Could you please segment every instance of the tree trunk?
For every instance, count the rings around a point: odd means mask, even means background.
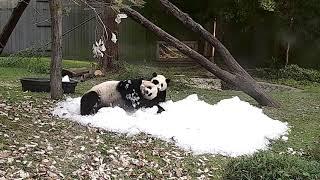
[[[50,0],[50,5],[49,3],[50,8],[51,18],[51,29],[52,45],[51,50],[52,48],[51,63],[50,85],[51,91],[51,98],[54,99],[59,99],[61,98],[63,94],[62,85],[62,4],[61,0]]]
[[[240,66],[227,49],[216,37],[209,32],[204,29],[201,25],[192,20],[192,19],[188,14],[184,13],[179,9],[167,0],[160,0],[161,3],[176,17],[185,25],[192,29],[193,31],[197,32],[214,47],[220,54],[226,64],[232,73],[236,75],[240,79],[245,80],[245,87],[241,88],[242,84],[236,83],[239,88],[258,101],[260,105],[265,105],[273,107],[279,107],[279,104],[275,101],[263,91],[253,78]]]
[[[279,105],[275,102],[262,91],[258,85],[254,80],[252,81],[238,73],[232,74],[218,67],[218,66],[211,62],[203,56],[192,49],[174,37],[164,31],[149,21],[136,11],[128,7],[124,7],[122,10],[127,14],[133,19],[169,43],[180,51],[194,60],[210,72],[225,82],[238,87],[246,93],[252,97],[260,104],[269,106],[278,107]]]
[[[102,69],[104,73],[105,73],[113,68],[113,66],[114,62],[118,60],[118,43],[115,43],[111,41],[112,35],[113,32],[117,37],[118,35],[118,25],[115,21],[116,16],[116,12],[111,8],[109,7],[105,7],[103,10],[103,23],[108,27],[109,33],[108,31],[108,36],[104,36],[109,38],[107,40],[106,37],[104,43],[106,47],[106,51],[104,52],[105,56],[102,59]],[[105,31],[104,34],[106,33]]]
[[[14,8],[12,13],[10,17],[8,22],[7,23],[4,27],[0,35],[0,55],[3,51],[3,50],[5,47],[9,38],[17,24],[24,11],[28,5],[30,1],[31,0],[26,0],[18,2],[17,6]]]
[[[242,74],[246,76],[251,79],[253,78],[236,62],[236,61],[231,54],[223,44],[215,37],[209,32],[206,30],[199,24],[192,20],[192,18],[187,14],[183,12],[174,5],[167,0],[160,0],[161,3],[177,18],[185,25],[190,28],[194,31],[198,33],[214,47],[220,54],[223,59],[228,67],[229,67],[232,73],[237,73]]]

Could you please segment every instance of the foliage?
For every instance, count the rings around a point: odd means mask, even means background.
[[[236,158],[230,161],[227,165],[224,178],[227,179],[251,180],[264,179],[301,179],[316,179],[320,178],[320,163],[315,161],[309,161],[299,157],[288,155],[282,155],[271,153],[259,153],[252,156],[245,156],[240,158]]]
[[[26,68],[29,72],[38,73],[49,74],[50,72],[50,60],[49,58],[29,57],[13,56],[9,56],[11,57],[1,57],[0,60],[0,67],[20,68]],[[88,62],[83,61],[63,60],[63,66],[64,68],[77,67],[89,67],[92,65]]]
[[[278,16],[282,22],[285,27],[289,27],[290,21],[292,17],[293,19],[293,30],[295,34],[295,35],[304,37],[304,39],[314,40],[315,38],[320,36],[319,29],[319,25],[320,21],[318,17],[320,16],[320,5],[317,0],[304,0],[306,1],[295,0],[283,1],[277,0],[277,7],[276,11]]]
[[[319,136],[318,140],[315,141],[314,144],[307,148],[306,152],[306,156],[309,158],[317,161],[320,162],[320,142],[319,138],[320,138]]]
[[[261,0],[260,2],[260,6],[265,10],[269,11],[273,11],[275,10],[276,2],[273,0]]]
[[[293,79],[297,81],[305,81],[316,82],[320,83],[320,71],[312,69],[310,69],[302,68],[297,65],[289,65],[285,67],[280,69],[273,69],[275,68],[267,69],[257,69],[257,70],[254,75],[261,78],[268,79]]]

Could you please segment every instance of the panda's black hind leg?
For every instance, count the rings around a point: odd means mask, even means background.
[[[165,109],[159,105],[157,105],[158,109],[157,113],[159,114],[160,113],[164,111],[165,111]]]
[[[100,99],[99,95],[95,92],[94,91],[90,91],[82,96],[81,101],[80,109],[81,115],[88,115],[96,113],[99,110],[100,106]]]

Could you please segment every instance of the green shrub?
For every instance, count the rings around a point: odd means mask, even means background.
[[[50,72],[50,58],[32,57],[31,57],[9,56],[11,57],[0,57],[0,67],[21,68],[25,68],[30,72],[36,73],[49,74]],[[66,68],[75,68],[86,67],[90,67],[92,66],[90,62],[85,61],[67,60],[63,60],[63,67]]]
[[[299,157],[287,155],[282,155],[270,153],[258,153],[252,156],[247,156],[231,160],[227,165],[224,176],[224,179],[240,180],[244,180],[271,179],[269,180],[278,179],[293,179],[297,180],[302,179],[320,179],[320,163],[315,161],[309,161]]]
[[[49,61],[44,59],[38,58],[29,58],[16,56],[12,56],[12,57],[1,58],[0,61],[0,67],[20,68],[27,68],[29,72],[40,73],[49,73]]]
[[[14,57],[10,56],[8,57],[1,57],[0,60],[0,67],[10,67],[14,68],[12,67],[20,68],[25,67],[27,63],[27,59],[22,57]]]
[[[284,68],[278,69],[256,69],[256,72],[255,70],[254,75],[261,78],[270,79],[292,79],[298,81],[302,81],[319,82],[320,84],[320,71],[312,69],[310,69],[302,68],[297,65],[289,65]]]
[[[49,61],[46,61],[42,59],[38,58],[32,58],[34,59],[30,59],[28,63],[27,68],[29,72],[39,73],[48,74],[50,73],[50,66]]]
[[[310,69],[302,68],[297,65],[288,65],[290,66],[286,66],[286,67],[279,70],[279,75],[283,77],[281,78],[289,78],[294,79],[298,81],[307,80],[313,82],[320,82],[320,72],[316,70]]]

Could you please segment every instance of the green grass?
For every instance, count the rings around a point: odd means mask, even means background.
[[[253,156],[246,156],[239,158],[235,158],[231,160],[228,164],[228,168],[225,173],[224,177],[225,179],[244,180],[255,180],[259,179],[263,180],[284,179],[293,179],[297,180],[310,179],[320,179],[320,162],[312,161],[308,161],[299,157],[275,154],[273,153],[259,153]]]
[[[18,57],[14,56],[12,57],[0,57],[0,67],[1,67],[22,68],[34,73],[42,73],[47,74],[49,73],[50,65],[50,58],[44,58],[24,57]],[[62,67],[65,68],[71,68],[86,67],[90,67],[91,65],[92,64],[86,61],[64,60],[63,60],[62,63]]]
[[[106,142],[97,149],[106,157],[109,149],[119,147],[124,149],[132,154],[136,154],[137,151],[144,153],[144,158],[150,162],[156,162],[160,165],[164,165],[166,172],[178,167],[184,169],[183,173],[187,174],[194,178],[199,176],[198,169],[208,168],[213,175],[213,179],[220,179],[224,177],[230,177],[236,174],[242,177],[248,173],[259,175],[267,172],[264,167],[268,167],[269,164],[276,164],[280,161],[298,168],[298,170],[303,169],[301,177],[308,175],[309,171],[313,171],[310,165],[319,160],[320,144],[319,146],[320,130],[320,123],[319,119],[320,109],[320,85],[317,83],[305,84],[300,81],[281,79],[283,80],[274,81],[280,84],[295,85],[304,90],[293,92],[280,91],[270,93],[275,99],[281,103],[281,108],[263,108],[264,113],[271,117],[288,123],[291,128],[288,141],[274,141],[267,155],[258,153],[255,157],[229,158],[218,156],[203,155],[199,156],[186,155],[178,164],[174,164],[166,165],[161,156],[156,156],[152,154],[152,150],[159,149],[164,152],[169,152],[176,151],[182,154],[185,152],[176,148],[175,146],[153,138],[146,145],[141,147],[133,142],[140,140],[147,140],[151,138],[145,135],[140,135],[132,137],[127,137],[123,135],[114,135],[114,133],[108,133],[101,136]],[[247,101],[254,105],[259,106],[256,102],[246,94],[236,91],[221,91],[207,90],[189,87],[179,81],[180,77],[175,75],[198,76],[207,73],[199,68],[189,68],[185,67],[177,68],[172,67],[168,68],[161,68],[153,66],[132,65],[124,64],[124,67],[117,73],[108,74],[106,77],[89,80],[78,84],[75,94],[70,96],[75,97],[80,96],[93,85],[108,79],[120,79],[131,78],[135,76],[151,77],[152,72],[156,72],[164,74],[172,79],[168,92],[168,99],[175,101],[182,99],[191,94],[197,93],[199,98],[213,104],[223,99],[238,96],[243,100]],[[49,100],[49,93],[42,93],[22,92],[19,78],[26,77],[30,77],[49,76],[44,73],[36,73],[26,68],[18,68],[0,67],[0,102],[1,99],[11,103],[23,103],[30,96],[35,105],[40,105],[45,100]],[[65,67],[88,67],[91,63],[75,61],[64,61]],[[0,116],[1,123],[5,125],[13,132],[19,129],[20,125],[16,125]],[[83,162],[79,160],[79,164],[72,164],[64,163],[63,167],[66,173],[72,172],[73,168],[77,167]],[[134,171],[138,174],[145,170],[158,178],[165,177],[149,168],[144,168]],[[12,143],[0,136],[0,150],[8,148]],[[84,132],[83,127],[70,123],[72,128],[72,133]],[[292,148],[296,151],[303,151],[303,155],[289,155],[287,148]],[[35,132],[19,131],[20,135],[16,136],[17,140],[30,134],[36,134]],[[286,172],[290,172],[292,174],[290,169],[279,164],[272,173],[284,168]],[[34,120],[21,117],[22,124],[32,124]],[[198,161],[204,157],[207,159],[205,165],[200,165]],[[79,144],[74,143],[74,148],[79,148]],[[42,60],[48,63],[48,58]],[[254,166],[262,167],[260,169]],[[65,128],[66,125],[60,128]]]

